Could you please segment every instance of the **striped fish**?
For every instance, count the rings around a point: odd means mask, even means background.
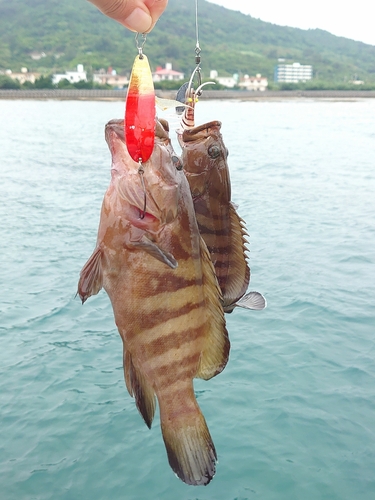
[[[247,234],[244,221],[237,213],[234,205],[231,200],[231,188],[229,172],[227,161],[228,151],[224,144],[220,131],[221,123],[217,120],[194,128],[194,114],[189,111],[189,115],[185,110],[184,121],[189,124],[179,136],[179,141],[182,148],[182,160],[186,176],[188,180],[193,199],[199,230],[208,247],[222,293],[224,311],[230,313],[237,306],[249,309],[263,309],[266,303],[264,297],[259,292],[251,292],[245,296],[250,279],[250,270],[247,260]]]
[[[194,394],[193,378],[198,377],[207,380],[221,372],[227,363],[230,347],[221,302],[222,298],[208,250],[198,231],[190,190],[179,160],[172,149],[166,123],[157,122],[153,153],[139,172],[139,165],[130,158],[124,141],[123,120],[113,120],[106,125],[106,139],[112,154],[112,180],[103,200],[96,248],[81,272],[77,290],[83,302],[103,287],[110,297],[117,326],[123,342],[124,373],[127,388],[146,424],[151,427],[157,399],[159,405],[162,433],[170,465],[178,477],[188,485],[207,485],[215,473],[217,456],[209,431]]]

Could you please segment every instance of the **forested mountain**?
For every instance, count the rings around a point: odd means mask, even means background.
[[[333,83],[349,81],[355,76],[367,83],[375,83],[375,47],[333,35],[323,30],[304,30],[274,25],[234,11],[200,0],[199,5],[199,35],[204,76],[208,77],[210,69],[216,69],[221,74],[252,74],[260,73],[272,80],[274,67],[280,57],[287,61],[313,65],[315,78]],[[18,72],[22,66],[45,74],[72,69],[79,63],[92,70],[111,66],[119,73],[129,72],[136,53],[134,35],[117,23],[101,14],[94,6],[85,0],[0,0],[0,70],[11,69]],[[188,73],[194,68],[195,44],[195,0],[169,0],[168,8],[153,31],[148,36],[145,51],[153,68],[171,61],[174,69]],[[35,60],[30,57],[33,52],[44,53],[45,57]]]

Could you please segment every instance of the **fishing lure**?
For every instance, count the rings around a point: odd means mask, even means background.
[[[147,56],[143,54],[142,50],[145,42],[145,35],[143,35],[144,39],[142,46],[138,46],[138,39],[136,38],[139,53],[136,57],[133,65],[126,99],[124,127],[125,137],[127,148],[130,155],[133,160],[138,163],[145,163],[150,157],[154,147],[156,118],[155,99],[155,94],[151,71]]]

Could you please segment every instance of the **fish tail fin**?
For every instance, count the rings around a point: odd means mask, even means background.
[[[186,412],[181,412],[180,416],[166,417],[164,418],[161,410],[161,426],[164,441],[170,466],[176,475],[185,483],[191,485],[207,485],[211,480],[215,474],[216,470],[217,454],[204,417],[196,403],[195,407]]]

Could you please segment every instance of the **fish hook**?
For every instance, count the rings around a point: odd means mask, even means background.
[[[186,91],[186,95],[188,98],[193,96],[192,95],[199,97],[202,93],[202,89],[205,85],[212,84],[214,85],[216,83],[211,81],[202,83],[201,80],[200,66],[197,66],[194,70],[190,78],[188,86]],[[198,87],[194,92],[193,85],[193,81],[196,74],[197,72],[198,74]]]
[[[139,35],[141,34],[137,32],[135,36],[135,43],[139,54],[139,58],[142,59],[143,59],[143,49],[146,42],[147,37],[147,33],[141,33],[142,38],[142,42],[140,44],[139,39]]]
[[[141,161],[139,161],[139,165],[138,172],[140,176],[142,186],[144,194],[144,202],[143,211],[140,211],[140,219],[144,219],[146,212],[146,203],[147,199],[146,190],[144,182],[143,173],[144,175],[144,169],[142,164]]]
[[[201,69],[199,63],[195,68],[191,75],[188,85],[186,93],[186,95],[190,98],[193,87],[193,82],[196,75],[197,73],[198,79],[198,88],[201,84]]]

